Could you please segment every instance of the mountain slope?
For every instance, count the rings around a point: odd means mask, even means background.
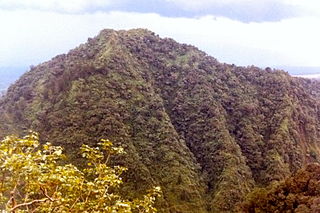
[[[319,185],[320,177],[320,164],[310,164],[305,168],[300,170],[294,175],[289,177],[282,181],[272,185],[267,188],[258,189],[250,193],[250,194],[246,200],[242,205],[239,205],[238,212],[264,212],[268,213],[279,212],[295,212],[299,213],[314,212],[319,212],[320,208],[320,195]]]
[[[83,143],[92,144],[103,138],[107,138],[124,147],[128,154],[123,158],[113,159],[118,163],[123,164],[129,168],[125,178],[128,182],[124,191],[129,196],[141,193],[155,185],[161,185],[164,191],[163,199],[157,204],[161,212],[229,212],[254,186],[266,185],[275,180],[280,180],[308,163],[319,160],[319,84],[314,81],[291,77],[286,73],[269,69],[263,70],[253,67],[240,67],[221,63],[192,46],[177,43],[171,39],[162,39],[150,31],[138,29],[127,31],[103,30],[99,35],[66,54],[58,56],[49,61],[34,67],[9,88],[7,94],[0,102],[1,136],[11,133],[21,133],[29,128],[41,133],[43,141],[48,140],[57,145],[62,145],[73,156],[72,160],[77,161],[77,148]]]

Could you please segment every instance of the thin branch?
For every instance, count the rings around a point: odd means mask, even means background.
[[[27,203],[22,203],[17,205],[10,210],[10,212],[12,212],[19,208],[26,206],[29,206],[35,204],[35,203],[44,202],[51,199],[47,198],[43,198],[45,199],[38,200],[34,200]]]
[[[16,202],[15,204],[15,197],[14,199],[16,188],[17,190],[18,181],[17,181],[14,187],[14,188],[10,193],[10,198],[7,203],[6,206],[8,207],[10,204],[11,202],[13,207],[15,207]]]
[[[109,152],[108,154],[104,164],[107,164],[109,161],[111,154]]]
[[[69,210],[70,212],[79,200],[80,198],[80,195],[73,203],[71,207],[70,206]]]
[[[88,193],[84,203],[86,204],[87,203],[92,191],[88,191],[90,192]]]
[[[56,200],[52,198],[47,194],[47,190],[45,188],[44,190],[42,186],[40,186],[40,190],[41,190],[43,194],[46,198],[35,200],[28,202],[23,203],[16,205],[14,205],[12,209],[11,208],[10,212],[14,212],[17,209],[23,207],[27,207],[36,203],[38,203],[45,202],[49,200],[49,201],[53,202]]]
[[[15,207],[14,195],[14,191],[11,191],[10,194],[10,198],[7,203],[6,205],[7,209],[10,205],[11,202],[13,207],[14,205]]]
[[[79,198],[77,198],[69,209],[69,212],[72,208],[73,210],[73,208],[80,199],[82,199],[82,195],[81,191],[82,193],[82,188],[84,183],[84,179],[81,183],[80,188],[79,192],[80,190],[80,196],[77,197]]]
[[[42,186],[40,186],[40,190],[42,191],[43,195],[47,197],[51,202],[54,202],[56,200],[52,198],[47,194],[47,190],[42,188]]]

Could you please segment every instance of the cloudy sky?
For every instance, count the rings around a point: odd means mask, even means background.
[[[319,53],[320,49],[320,0],[314,0],[134,0],[0,0],[0,67],[26,67],[48,60],[57,54],[64,53],[97,34],[101,29],[108,28],[119,29],[142,28],[148,28],[163,37],[171,37],[180,42],[195,45],[220,61],[244,66],[253,64],[262,67],[277,67],[281,66],[290,67],[320,67]]]

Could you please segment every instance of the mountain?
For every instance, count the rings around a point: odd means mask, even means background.
[[[6,95],[0,100],[0,137],[12,133],[21,134],[29,129],[37,131],[42,135],[41,140],[65,147],[66,151],[72,156],[70,160],[81,164],[76,150],[83,143],[93,145],[102,138],[108,138],[125,149],[127,153],[124,157],[116,157],[113,161],[130,169],[123,175],[126,183],[123,193],[133,198],[158,184],[163,188],[163,195],[157,206],[160,212],[232,212],[237,204],[256,186],[266,186],[272,182],[283,179],[309,163],[319,161],[320,157],[319,132],[320,86],[317,81],[292,77],[284,72],[267,68],[263,70],[253,66],[243,67],[221,63],[214,58],[192,46],[178,43],[168,38],[161,38],[148,30],[136,29],[127,31],[104,30],[96,37],[65,54],[60,55],[31,69],[9,88]]]

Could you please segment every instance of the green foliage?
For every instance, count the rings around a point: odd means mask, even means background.
[[[108,165],[110,156],[125,153],[122,147],[114,147],[110,140],[102,140],[98,147],[95,148],[85,145],[81,147],[82,156],[87,160],[87,167],[82,170],[71,164],[64,165],[61,160],[65,158],[62,147],[52,146],[49,142],[40,147],[38,133],[32,132],[23,138],[19,138],[14,136],[9,136],[0,142],[0,208],[10,212],[108,212],[120,212],[124,213],[137,212],[156,212],[154,205],[155,200],[160,194],[160,188],[156,187],[142,198],[131,201],[125,199],[117,193],[117,189],[122,185],[122,178],[119,176],[127,169],[120,166],[111,167]]]
[[[280,182],[273,183],[273,184],[266,188],[258,188],[249,194],[245,202],[238,206],[238,211],[241,212],[256,213],[263,212],[267,213],[280,212],[295,212],[299,213],[316,212],[320,211],[320,164],[310,164],[304,169],[299,170],[295,175],[291,176]]]

